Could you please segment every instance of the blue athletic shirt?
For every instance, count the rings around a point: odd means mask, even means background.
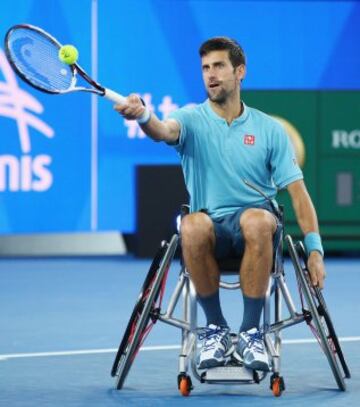
[[[180,126],[180,133],[179,140],[174,146],[180,155],[186,186],[190,196],[190,207],[191,213],[205,208],[213,219],[218,219],[237,210],[242,207],[261,204],[265,201],[263,197],[244,183],[243,179],[248,180],[263,191],[269,198],[274,199],[278,190],[295,181],[303,178],[302,172],[298,165],[292,144],[281,124],[266,114],[243,104],[244,108],[243,113],[237,118],[229,126],[225,119],[216,114],[210,105],[209,100],[195,107],[185,107],[171,113],[168,117],[176,120]]]

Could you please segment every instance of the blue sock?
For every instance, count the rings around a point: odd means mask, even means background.
[[[215,293],[204,297],[197,295],[197,299],[199,303],[203,309],[207,320],[207,325],[212,324],[219,326],[228,326],[226,321],[222,313],[219,296],[219,289]]]
[[[240,332],[246,331],[252,328],[256,328],[259,329],[261,315],[264,304],[265,298],[253,298],[243,295],[244,311],[242,324],[240,328]]]

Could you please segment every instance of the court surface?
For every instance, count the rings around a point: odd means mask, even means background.
[[[328,364],[317,343],[308,340],[313,337],[305,324],[284,331],[282,371],[287,387],[281,398],[275,399],[270,391],[268,377],[260,385],[217,385],[201,384],[194,379],[195,388],[188,399],[179,395],[177,388],[177,358],[181,331],[158,322],[137,357],[122,391],[114,391],[114,381],[109,374],[116,350],[150,262],[123,258],[106,259],[44,259],[0,260],[0,406],[63,406],[143,406],[206,405],[213,403],[229,406],[235,405],[268,406],[279,405],[304,406],[360,406],[360,259],[326,259],[327,275],[325,295],[339,337],[343,338],[342,345],[352,376],[346,393],[338,391]],[[239,327],[242,311],[241,294],[233,292],[222,292],[225,313],[234,331]],[[168,295],[177,280],[178,268],[172,267],[166,289]],[[297,299],[292,272],[287,262],[287,280],[292,294]]]

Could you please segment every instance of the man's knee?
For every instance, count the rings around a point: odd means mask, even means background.
[[[215,240],[215,236],[213,224],[209,216],[204,213],[200,212],[197,212],[187,215],[182,219],[181,226],[181,237],[183,245],[194,245],[196,246],[206,244],[214,244]]]
[[[244,238],[247,243],[262,243],[271,240],[276,230],[276,222],[274,216],[268,211],[263,209],[257,208],[252,208],[245,211],[242,215],[240,219],[240,225]]]

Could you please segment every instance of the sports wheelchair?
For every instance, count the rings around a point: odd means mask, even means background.
[[[336,382],[340,390],[346,391],[345,378],[350,378],[350,372],[347,365],[322,293],[318,288],[312,286],[307,265],[307,256],[301,241],[294,243],[290,235],[284,236],[282,207],[276,209],[271,200],[263,194],[272,205],[279,222],[274,252],[272,272],[266,295],[263,313],[263,328],[264,338],[270,361],[270,372],[255,371],[244,367],[240,358],[234,356],[223,366],[200,371],[196,367],[197,339],[200,329],[197,324],[197,308],[196,293],[183,261],[180,261],[180,269],[179,278],[166,308],[162,306],[162,302],[169,269],[180,242],[178,233],[174,234],[169,242],[163,241],[154,258],[146,277],[117,352],[110,374],[116,378],[116,389],[121,390],[133,362],[140,348],[153,325],[159,320],[180,329],[182,333],[181,349],[179,357],[178,388],[182,396],[189,396],[193,386],[189,371],[191,370],[194,377],[202,383],[244,384],[259,383],[270,373],[270,388],[275,396],[279,397],[285,389],[284,380],[280,373],[281,341],[281,330],[303,322],[309,325],[328,361]],[[285,281],[283,261],[283,246],[285,242],[295,271],[301,304],[301,310],[297,310]],[[219,262],[222,279],[224,274],[234,274],[238,276],[241,259],[228,259]],[[220,287],[226,289],[239,289],[241,283],[220,281]],[[174,310],[181,299],[183,308],[183,319],[174,317]],[[282,317],[283,301],[289,313],[286,319]],[[182,205],[181,216],[185,216],[188,211],[188,205]],[[236,344],[238,335],[231,333],[232,341]],[[274,310],[270,313],[270,303],[273,296]]]

